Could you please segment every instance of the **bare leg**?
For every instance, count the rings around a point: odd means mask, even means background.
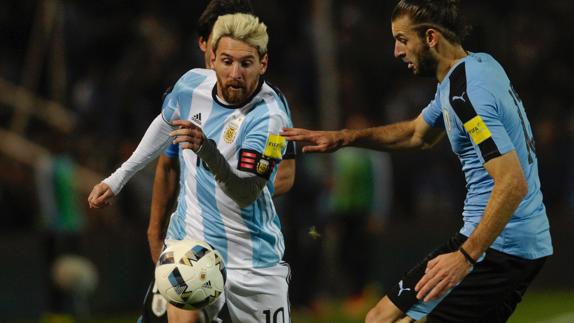
[[[180,309],[170,304],[168,304],[167,312],[168,316],[168,323],[199,323],[203,321],[202,318],[203,316],[200,311],[191,311]]]
[[[369,311],[365,319],[365,323],[376,323],[399,322],[403,323],[410,322],[414,322],[414,320],[407,316],[397,307],[393,304],[387,296],[385,296]]]

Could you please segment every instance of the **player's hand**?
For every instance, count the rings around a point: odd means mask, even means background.
[[[102,182],[93,187],[91,192],[88,197],[89,208],[101,208],[110,205],[110,199],[114,197],[114,194],[109,186]]]
[[[334,152],[343,146],[343,133],[340,131],[315,131],[299,128],[284,128],[280,135],[291,141],[303,142],[309,144],[303,147],[302,151],[306,153],[318,152],[323,153]]]
[[[175,137],[173,143],[175,144],[179,143],[182,149],[190,149],[197,152],[202,145],[205,139],[202,129],[190,121],[188,120],[176,120],[172,122],[172,125],[179,126],[179,129],[175,130],[170,133],[170,136]]]
[[[467,274],[470,273],[473,267],[467,262],[463,254],[455,250],[455,252],[439,255],[428,262],[424,275],[415,286],[415,291],[417,291],[417,299],[422,300],[424,297],[424,302],[441,297],[446,292],[460,283]]]

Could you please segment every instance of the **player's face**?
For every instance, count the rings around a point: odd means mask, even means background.
[[[416,75],[423,76],[435,76],[437,68],[438,62],[433,56],[428,45],[412,27],[411,19],[405,15],[396,19],[392,23],[392,32],[395,39],[394,56],[400,59],[407,64],[408,68]]]
[[[219,41],[215,54],[211,58],[211,66],[215,70],[217,77],[217,91],[219,96],[229,103],[234,105],[238,105],[245,102],[254,92],[257,88],[261,76],[265,73],[267,66],[267,54],[261,58],[256,48],[244,42],[227,37],[222,37]]]

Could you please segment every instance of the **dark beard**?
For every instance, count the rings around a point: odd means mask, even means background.
[[[433,57],[427,44],[424,44],[424,46],[417,58],[419,65],[418,72],[417,70],[416,75],[427,77],[435,77],[437,69],[438,64],[437,60]]]

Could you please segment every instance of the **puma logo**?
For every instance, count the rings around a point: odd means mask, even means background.
[[[402,279],[399,283],[399,289],[398,296],[402,296],[400,295],[405,291],[411,291],[411,288],[403,288],[403,281]]]
[[[465,91],[459,96],[454,96],[452,97],[452,101],[459,100],[464,101],[462,102],[466,102],[465,98],[464,100]]]

